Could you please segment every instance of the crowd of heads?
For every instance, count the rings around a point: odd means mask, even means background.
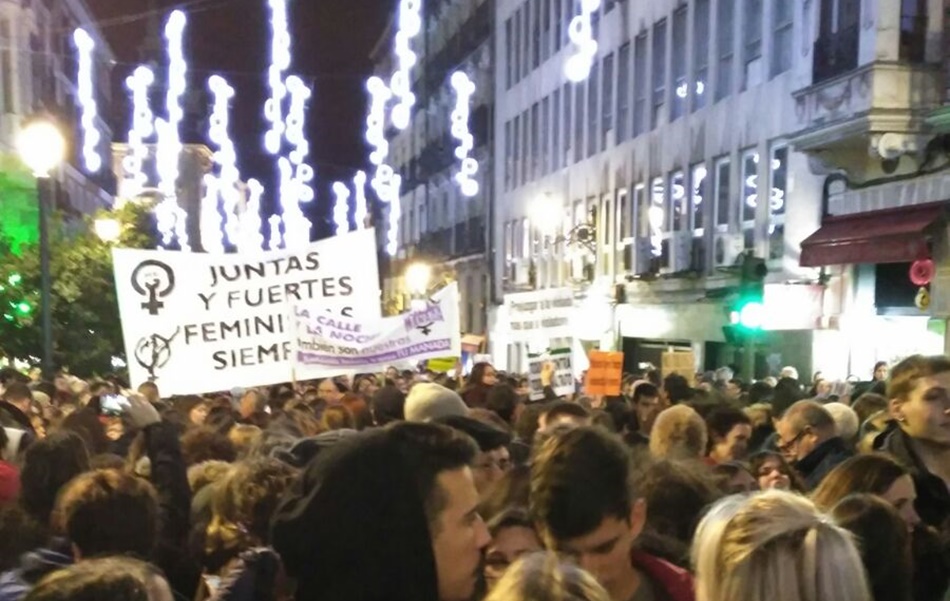
[[[0,600],[113,600],[222,599],[370,601],[507,601],[668,599],[672,601],[943,601],[950,580],[950,358],[913,356],[892,367],[876,364],[867,383],[800,382],[793,367],[760,381],[742,382],[729,367],[706,374],[626,374],[617,396],[585,395],[581,377],[577,394],[557,396],[546,365],[538,383],[480,362],[464,378],[425,370],[399,370],[167,398],[155,382],[131,390],[118,378],[84,381],[63,374],[53,382],[30,381],[12,370],[0,371]]]

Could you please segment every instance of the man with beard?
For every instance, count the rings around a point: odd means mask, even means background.
[[[470,466],[479,451],[470,437],[449,427],[430,423],[399,423],[382,430],[360,434],[320,454],[282,502],[273,522],[273,545],[284,561],[288,574],[298,581],[297,601],[381,601],[393,599],[419,601],[469,601],[476,593],[482,580],[484,552],[491,538],[477,510],[478,498]]]

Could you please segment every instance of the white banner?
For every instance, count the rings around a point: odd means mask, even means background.
[[[536,401],[544,398],[544,388],[541,378],[542,369],[546,363],[554,363],[554,370],[551,385],[556,395],[561,396],[572,395],[575,391],[575,386],[572,365],[572,352],[570,348],[553,350],[541,356],[529,357],[528,361],[529,369],[528,377],[530,393],[530,400]]]
[[[381,319],[375,233],[370,228],[315,242],[304,249],[230,255],[115,249],[113,255],[119,306],[132,386],[154,380],[163,395],[211,392],[292,381],[293,371],[291,318],[294,306],[305,303],[314,311],[372,321]]]
[[[298,304],[295,322],[295,355],[297,376],[302,379],[333,376],[345,372],[366,372],[379,371],[390,365],[406,361],[416,362],[429,359],[458,355],[461,351],[458,284],[454,282],[434,295],[425,307],[403,315],[376,319],[352,319],[323,314],[311,305]]]

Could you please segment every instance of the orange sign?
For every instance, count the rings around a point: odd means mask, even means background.
[[[585,394],[590,395],[603,395],[612,396],[621,394],[623,361],[623,352],[591,351],[589,355],[590,366],[585,381]]]

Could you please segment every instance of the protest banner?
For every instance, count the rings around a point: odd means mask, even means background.
[[[458,284],[454,282],[433,296],[425,307],[403,315],[373,319],[357,319],[328,315],[306,304],[296,306],[294,322],[294,357],[297,377],[304,379],[337,375],[343,370],[375,371],[399,361],[416,362],[461,353],[461,340],[458,310]]]
[[[590,351],[589,356],[590,366],[588,370],[585,382],[585,393],[589,395],[603,395],[612,396],[621,394],[623,361],[623,352]]]
[[[304,248],[249,254],[212,254],[122,249],[113,250],[114,271],[131,383],[135,386],[153,380],[164,395],[220,391],[292,381],[293,375],[291,314],[295,305],[303,303],[326,314],[370,320],[380,319],[380,295],[375,236],[370,228],[316,242]]]
[[[441,357],[434,359],[428,359],[426,367],[430,370],[437,373],[445,373],[456,370],[461,360],[457,357]]]
[[[671,374],[675,373],[685,377],[691,387],[695,387],[696,383],[696,363],[695,354],[690,350],[676,350],[671,348],[661,355],[661,373],[664,377]]]
[[[533,401],[542,400],[544,396],[544,386],[541,376],[542,369],[546,363],[553,363],[554,369],[551,384],[555,394],[559,396],[566,396],[574,393],[575,389],[570,348],[552,350],[542,355],[529,357],[528,362],[529,372],[528,376],[529,388],[529,398]]]

